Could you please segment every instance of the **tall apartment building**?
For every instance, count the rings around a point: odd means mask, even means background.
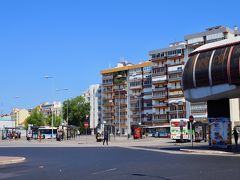
[[[131,126],[144,124],[145,125],[149,125],[149,121],[151,121],[152,113],[152,93],[151,66],[151,62],[145,62],[145,63],[137,65],[133,65],[128,71],[128,81],[129,107],[129,111]]]
[[[207,28],[205,31],[188,35],[187,34],[184,38],[186,42],[186,52],[185,61],[189,60],[188,59],[188,54],[192,52],[195,49],[204,44],[205,44],[218,41],[225,39],[232,38],[239,35],[239,31],[237,27],[234,27],[234,29],[230,29],[229,27],[220,26],[216,26],[216,27]],[[205,102],[200,102],[196,103],[192,103],[189,107],[189,113],[193,115],[195,120],[202,121],[207,121],[207,103]],[[236,114],[232,120],[234,119],[239,121],[239,99],[231,99],[230,102],[231,111],[236,113],[234,114]]]
[[[142,124],[145,120],[144,116],[150,118],[151,114],[151,109],[149,112],[147,111],[151,105],[149,105],[148,101],[144,99],[149,91],[149,83],[151,83],[150,77],[151,67],[151,62],[146,62],[134,65],[125,61],[118,63],[117,67],[110,69],[101,71],[102,77],[102,117],[104,122],[108,125],[112,127],[112,133],[127,134],[131,134],[131,126]]]
[[[181,87],[181,81],[184,64],[184,55],[186,46],[184,42],[178,42],[173,44],[172,43],[169,47],[155,50],[148,52],[151,57],[152,65],[152,95],[153,115],[152,124],[157,128],[162,128],[162,131],[168,131],[169,127],[169,120],[175,118],[186,118],[186,104]]]
[[[88,89],[83,93],[83,97],[84,97],[86,101],[90,103],[90,112],[89,117],[90,123],[90,127],[92,134],[94,134],[97,127],[101,122],[101,110],[99,110],[99,108],[101,101],[101,86],[98,84],[94,84],[96,85],[90,85]]]

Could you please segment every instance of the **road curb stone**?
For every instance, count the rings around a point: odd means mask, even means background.
[[[16,157],[4,156],[0,156],[0,167],[2,165],[6,165],[20,163],[25,161],[27,159],[24,157]]]

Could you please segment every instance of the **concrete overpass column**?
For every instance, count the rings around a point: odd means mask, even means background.
[[[230,111],[230,118],[232,126],[232,128],[237,125],[240,125],[240,113],[239,106],[240,108],[239,98],[235,98],[233,99],[229,99]]]

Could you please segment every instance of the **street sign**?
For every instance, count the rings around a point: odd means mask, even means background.
[[[194,118],[191,114],[189,117],[189,122],[193,122],[194,120]]]
[[[90,124],[86,121],[85,120],[84,125],[85,129],[87,129],[89,125]]]

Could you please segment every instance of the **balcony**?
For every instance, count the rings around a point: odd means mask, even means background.
[[[154,57],[150,60],[154,61],[152,62],[157,61],[167,61],[167,56],[165,55],[163,56],[159,57],[161,56],[157,57],[159,56]]]
[[[169,98],[175,98],[184,97],[183,93],[178,93],[180,94],[169,94]]]
[[[155,84],[166,84],[167,83],[167,79],[163,80],[160,80],[152,81],[153,86]]]
[[[178,53],[176,54],[168,55],[167,58],[170,59],[179,59],[180,57],[180,59],[184,58],[184,54],[182,53]]]
[[[207,113],[207,109],[191,109],[191,112],[192,114],[197,113],[203,113],[203,114]]]
[[[126,91],[126,89],[120,86],[121,87],[117,86],[114,86],[113,89],[115,91],[120,91],[121,92]]]
[[[110,105],[110,107],[115,105],[111,102],[106,102],[102,104],[104,105],[103,106],[109,107]]]
[[[182,87],[180,86],[168,86],[168,89],[169,91],[182,90]]]
[[[113,75],[104,75],[103,74],[102,79],[106,80],[107,79],[113,79]]]
[[[128,88],[133,89],[142,89],[144,87],[141,85],[137,85],[135,86],[131,86]]]
[[[156,100],[162,100],[167,99],[167,94],[163,95],[157,95],[159,94],[155,95],[153,93],[153,98],[151,99]]]
[[[168,105],[168,103],[153,103],[153,107],[156,108],[167,107]]]
[[[175,114],[186,114],[186,111],[184,110],[170,110],[169,113],[170,115]]]
[[[153,71],[152,76],[153,77],[164,75],[168,73],[165,71],[162,72],[158,72],[154,73]]]
[[[112,89],[103,89],[103,93],[105,94],[108,93],[112,93],[113,92]]]
[[[169,82],[181,81],[182,80],[182,76],[177,76],[179,77],[169,77]]]
[[[165,87],[155,87],[154,89],[153,87],[153,92],[167,91],[167,88]]]
[[[113,84],[113,82],[103,82],[102,85],[105,86],[112,86]]]
[[[177,69],[179,70],[174,70],[168,71],[168,74],[176,74],[177,73],[181,75],[183,73],[183,69]]]
[[[153,121],[159,121],[168,120],[168,115],[166,114],[158,114],[160,115],[153,114]]]
[[[125,115],[121,116],[120,115],[120,120],[123,121],[123,120],[127,120],[127,116]],[[117,123],[118,125],[119,117],[117,114],[115,117],[116,125]]]
[[[108,114],[116,112],[112,109],[106,109],[102,111],[104,112],[102,113]]]
[[[133,112],[139,112],[140,110],[140,108],[138,107],[132,107],[129,109]]]
[[[106,115],[102,117],[105,119],[111,120],[114,119],[114,116]]]

